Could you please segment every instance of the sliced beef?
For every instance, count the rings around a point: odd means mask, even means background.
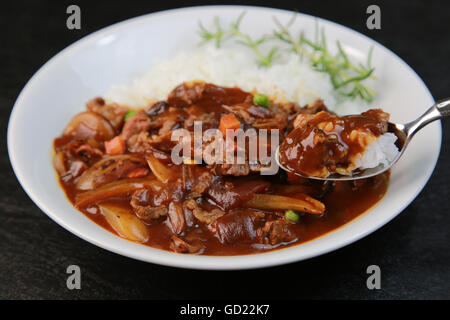
[[[141,132],[137,134],[135,134],[128,139],[127,144],[128,151],[134,153],[145,153],[150,150],[152,149],[153,143],[152,139],[149,136],[148,132]]]
[[[296,235],[290,230],[290,223],[282,219],[274,220],[265,222],[264,228],[258,229],[258,234],[261,238],[261,242],[265,244],[275,245],[279,244],[283,242],[288,242],[292,241],[296,239]]]
[[[216,221],[209,225],[209,228],[219,240],[223,244],[242,243],[254,241],[257,237],[258,222],[264,217],[264,214],[255,211],[245,210],[237,210],[226,214],[216,220]]]
[[[211,208],[210,210],[206,210],[200,207],[196,201],[191,199],[191,200],[184,201],[183,206],[192,212],[195,218],[199,221],[203,223],[210,224],[212,223],[225,214],[225,212],[217,208]]]
[[[132,136],[139,133],[148,131],[150,127],[150,122],[151,124],[150,118],[143,113],[138,113],[127,120],[124,125],[122,131],[120,135],[123,140],[126,141]]]
[[[172,202],[169,204],[168,213],[168,223],[171,229],[174,234],[180,234],[185,230],[186,226],[186,221],[183,209],[181,205],[178,203]]]
[[[172,128],[175,126],[176,122],[177,121],[169,120],[165,122],[164,123],[161,128],[160,128],[158,132],[158,136],[163,137],[164,137],[169,133],[171,133]]]
[[[183,240],[177,236],[173,235],[170,240],[170,247],[174,252],[181,253],[201,253],[201,252],[204,247],[201,243],[197,241],[197,242],[191,244],[184,240]]]
[[[217,174],[222,175],[243,176],[247,176],[250,172],[250,168],[249,164],[219,164],[215,165],[215,170]]]
[[[167,207],[163,204],[155,205],[154,201],[152,201],[152,194],[150,190],[146,189],[141,189],[134,192],[131,199],[130,203],[136,215],[141,219],[148,222],[148,221],[162,217],[167,215],[168,211]]]
[[[321,111],[325,111],[329,112],[322,99],[316,99],[313,103],[308,105],[303,108],[301,108],[301,113],[308,114],[315,114]]]
[[[207,191],[207,195],[222,209],[226,211],[238,207],[243,202],[248,200],[256,193],[265,191],[270,185],[270,183],[258,178],[250,178],[232,182],[221,179],[217,179]]]
[[[275,116],[275,117],[267,119],[259,119],[255,120],[252,124],[253,127],[259,129],[268,129],[266,130],[272,129],[276,129],[283,130],[287,125],[287,120],[285,117],[281,116]]]
[[[127,147],[129,152],[136,153],[145,153],[149,152],[153,149],[157,149],[161,151],[167,152],[171,152],[176,143],[175,141],[171,141],[171,131],[167,132],[162,135],[150,135],[147,131],[143,131],[138,133],[131,136],[127,141]]]
[[[169,106],[167,102],[163,101],[159,101],[153,104],[145,111],[148,116],[153,117],[157,116],[163,113],[167,110]]]
[[[185,189],[188,193],[188,198],[197,198],[203,195],[213,182],[213,176],[210,171],[206,168],[201,166],[189,165],[182,164],[182,173],[183,185]]]
[[[362,113],[361,115],[383,121],[389,121],[390,116],[389,113],[387,113],[380,109],[371,109],[367,111]]]
[[[217,116],[226,111],[223,106],[231,106],[244,103],[251,105],[252,95],[237,88],[230,88],[222,87],[197,81],[180,84],[169,94],[168,101],[169,105],[181,108],[186,108],[194,105],[204,113],[215,113]]]
[[[169,94],[168,101],[169,104],[179,107],[186,107],[194,103],[199,100],[202,96],[204,89],[205,91],[206,84],[203,82],[194,82],[192,83],[184,83],[178,86]]]
[[[53,165],[63,180],[63,181],[67,182],[71,181],[80,176],[94,163],[101,157],[103,153],[100,149],[92,147],[92,145],[81,140],[77,140],[70,142],[63,146],[58,148],[53,159]]]

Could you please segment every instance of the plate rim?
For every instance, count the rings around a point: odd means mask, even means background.
[[[21,170],[14,161],[15,157],[13,128],[16,121],[19,107],[28,89],[51,64],[60,59],[73,48],[91,40],[99,35],[152,16],[170,14],[178,11],[215,9],[226,8],[248,10],[277,11],[283,13],[294,13],[294,11],[263,6],[231,5],[203,5],[177,8],[144,14],[117,22],[93,32],[68,45],[49,59],[30,77],[20,92],[14,103],[7,125],[7,147],[9,159],[14,172],[22,188],[30,198],[45,214],[62,227],[82,239],[111,252],[141,261],[154,263],[167,266],[182,268],[209,270],[238,270],[264,268],[302,261],[334,251],[353,243],[363,238],[379,229],[396,217],[408,206],[412,203],[427,184],[437,164],[442,146],[442,128],[441,121],[437,121],[439,134],[437,155],[435,161],[426,174],[425,182],[415,193],[411,198],[402,205],[400,210],[377,224],[367,228],[362,232],[350,236],[344,241],[330,245],[325,248],[301,256],[295,255],[286,255],[264,261],[262,257],[302,245],[301,244],[264,253],[235,256],[195,256],[195,261],[180,261],[178,254],[150,247],[146,248],[158,251],[159,255],[141,255],[131,251],[126,252],[108,244],[90,237],[68,224],[44,204],[34,192],[27,182],[27,178],[22,175]],[[395,57],[397,61],[403,64],[421,83],[431,100],[435,100],[426,84],[414,69],[393,51],[377,41],[360,32],[333,21],[305,13],[297,12],[303,16],[307,16],[356,34],[383,48]],[[227,263],[210,262],[214,259],[222,260]],[[330,232],[334,232],[347,225],[351,221],[338,228]],[[128,241],[138,246],[142,245]],[[252,257],[256,257],[252,263]]]

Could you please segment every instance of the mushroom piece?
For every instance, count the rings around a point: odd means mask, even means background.
[[[81,190],[90,190],[118,179],[126,178],[129,173],[138,168],[146,168],[147,166],[146,161],[139,157],[128,154],[122,155],[108,156],[97,162],[84,173],[77,182],[76,187]]]
[[[78,114],[74,117],[72,119],[66,127],[64,131],[64,135],[71,135],[79,139],[87,139],[92,138],[101,141],[108,140],[114,137],[115,133],[113,128],[109,122],[109,121],[100,115],[94,112],[83,112]]]

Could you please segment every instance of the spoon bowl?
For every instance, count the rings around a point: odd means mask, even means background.
[[[372,177],[380,174],[390,169],[400,158],[403,154],[412,138],[418,131],[428,124],[436,120],[446,117],[450,115],[450,97],[437,102],[421,116],[417,119],[411,122],[404,124],[388,122],[388,127],[387,131],[396,135],[397,137],[396,145],[399,151],[396,157],[386,165],[385,164],[381,164],[373,168],[368,168],[351,175],[342,175],[334,173],[325,178],[312,176],[305,176],[297,172],[290,170],[284,166],[280,160],[279,148],[280,146],[277,147],[275,154],[275,160],[280,168],[290,173],[307,178],[311,179],[327,181],[343,181],[363,179]]]

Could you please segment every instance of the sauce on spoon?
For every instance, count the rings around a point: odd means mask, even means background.
[[[301,114],[296,118],[294,125],[295,129],[285,138],[279,149],[280,162],[287,170],[309,177],[325,178],[334,173],[345,175],[352,175],[358,168],[358,160],[368,145],[387,132],[387,122],[389,115],[379,109],[372,109],[359,115],[340,117],[324,111],[313,115]]]

